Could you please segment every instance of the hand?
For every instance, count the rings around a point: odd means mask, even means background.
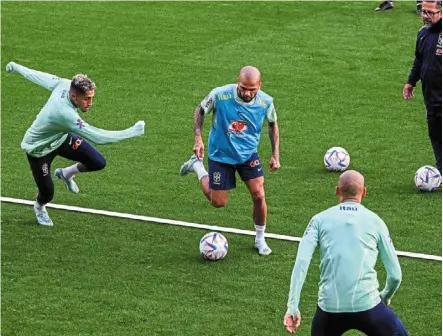
[[[197,137],[197,135],[195,139],[195,144],[193,150],[194,154],[196,155],[199,160],[204,158],[204,145],[201,137]]]
[[[269,167],[271,172],[273,172],[280,168],[280,165],[279,158],[273,155],[270,160],[269,163]]]
[[[15,62],[9,62],[6,66],[6,72],[11,73],[15,72],[15,66],[14,68]]]
[[[388,299],[381,298],[382,302],[385,303],[389,308],[391,305],[391,301],[392,300]]]
[[[139,121],[132,127],[134,127],[136,131],[140,133],[140,135],[143,135],[144,133],[145,121]]]
[[[300,315],[294,316],[290,314],[286,314],[284,318],[284,319],[283,323],[286,329],[289,333],[295,333],[296,331],[299,327],[301,323],[301,317]]]
[[[405,84],[404,88],[403,89],[403,96],[405,100],[408,100],[414,97],[414,87],[410,84]]]

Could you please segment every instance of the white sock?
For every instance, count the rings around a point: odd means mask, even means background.
[[[196,173],[198,177],[199,180],[201,180],[201,178],[208,175],[208,174],[205,168],[204,167],[203,163],[199,160],[197,160],[193,165],[192,167]]]
[[[256,232],[256,236],[255,241],[258,242],[264,242],[265,240],[264,236],[266,225],[260,225],[254,224]]]
[[[78,170],[77,163],[73,165],[69,167],[67,167],[62,169],[62,173],[65,178],[69,180],[70,179],[76,174],[81,172]]]
[[[40,211],[42,210],[44,211],[46,210],[45,207],[46,204],[39,204],[36,200],[35,204],[35,208]]]

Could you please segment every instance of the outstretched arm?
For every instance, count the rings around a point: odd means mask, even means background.
[[[10,73],[19,73],[29,80],[36,84],[41,86],[51,91],[55,90],[54,89],[59,83],[63,79],[51,74],[46,73],[31,69],[28,68],[14,62],[9,62],[6,67],[6,71]]]
[[[138,121],[135,125],[124,130],[118,131],[110,131],[94,127],[88,124],[84,121],[81,118],[77,113],[69,113],[65,118],[64,122],[70,132],[74,133],[96,144],[105,144],[118,142],[126,139],[142,135],[144,134],[145,121]]]

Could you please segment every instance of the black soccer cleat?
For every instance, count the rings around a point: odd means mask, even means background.
[[[394,2],[392,1],[384,1],[374,10],[377,11],[383,11],[390,10],[394,8]]]

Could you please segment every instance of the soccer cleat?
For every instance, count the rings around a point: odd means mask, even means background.
[[[394,8],[394,2],[392,1],[384,1],[374,10],[377,11],[383,11],[390,10]]]
[[[49,216],[47,211],[44,209],[38,209],[35,204],[34,207],[34,211],[39,225],[49,226],[53,226],[53,223]]]
[[[67,188],[70,192],[77,193],[79,192],[79,188],[78,187],[74,181],[72,177],[70,179],[66,179],[63,174],[62,169],[63,168],[59,168],[55,170],[55,177],[60,180],[64,182],[66,184]]]
[[[269,255],[273,252],[272,251],[269,247],[265,241],[260,241],[262,242],[256,242],[255,245],[256,249],[257,249],[259,254],[262,255]]]
[[[180,169],[180,175],[183,176],[184,176],[190,173],[190,172],[194,172],[193,165],[198,159],[196,155],[194,155],[196,154],[192,155],[190,159],[183,164],[182,165]]]

